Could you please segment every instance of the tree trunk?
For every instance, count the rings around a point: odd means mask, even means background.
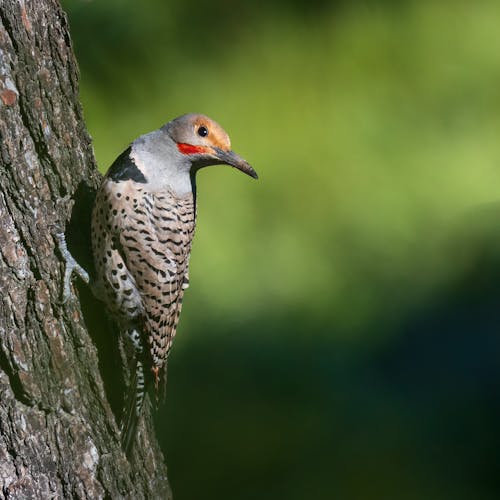
[[[102,305],[93,299],[85,286],[79,286],[67,303],[60,303],[64,266],[54,236],[58,229],[67,231],[69,248],[84,266],[89,266],[89,229],[91,200],[100,180],[78,98],[78,72],[69,36],[67,19],[56,0],[0,0],[0,386],[0,497],[11,498],[171,498],[164,462],[152,428],[150,411],[146,411],[131,464],[121,451],[117,422],[124,392],[122,362],[116,334],[108,323]]]

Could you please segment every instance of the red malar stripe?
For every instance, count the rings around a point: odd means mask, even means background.
[[[178,150],[183,154],[200,154],[207,153],[209,149],[210,148],[208,148],[204,146],[197,146],[184,143],[177,143]]]

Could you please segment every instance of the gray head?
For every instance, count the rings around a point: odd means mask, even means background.
[[[231,150],[231,143],[228,135],[219,124],[204,115],[198,114],[185,114],[171,121],[162,128],[175,142],[180,153],[184,155],[195,169],[211,165],[224,164],[232,166],[257,179],[257,173],[246,161]]]
[[[132,145],[131,156],[137,165],[145,175],[150,185],[160,189],[167,184],[179,192],[186,191],[191,178],[198,169],[212,165],[225,164],[236,168],[257,180],[257,173],[244,159],[231,150],[231,145],[229,137],[219,124],[204,115],[198,114],[186,114],[172,120],[158,130],[140,137]]]

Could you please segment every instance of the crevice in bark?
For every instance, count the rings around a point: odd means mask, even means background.
[[[31,240],[25,233],[25,226],[16,222],[21,218],[17,215],[22,213],[23,207],[19,206],[15,196],[5,197],[3,193],[1,193],[3,200],[3,204],[17,235],[22,243],[27,255],[27,261],[31,275],[29,278],[31,282],[41,278],[39,270],[33,263],[34,256],[31,250],[30,244]],[[22,280],[26,285],[26,276],[22,276]],[[17,210],[17,214],[10,205],[11,203],[15,206],[15,210]],[[12,194],[9,189],[6,194]],[[22,325],[16,325],[20,327]]]
[[[11,202],[15,207],[17,213],[9,206],[9,202],[6,200],[5,206],[8,214],[13,222],[14,227],[16,230],[26,254],[27,258],[28,267],[31,274],[30,279],[31,282],[26,291],[29,292],[31,283],[43,279],[40,269],[36,262],[37,259],[32,247],[33,236],[29,234],[30,228],[16,222],[20,218],[18,214],[22,213],[24,207],[21,206],[15,196],[10,197]],[[26,282],[24,278],[25,286],[28,284]]]
[[[7,35],[9,36],[10,43],[11,43],[14,49],[14,51],[17,55],[19,49],[18,45],[16,41],[16,37],[14,36],[14,32],[12,28],[11,24],[8,18],[4,14],[4,13],[3,9],[0,9],[0,19]]]
[[[34,402],[29,398],[29,394],[25,393],[23,385],[18,375],[18,371],[13,368],[8,359],[5,353],[3,344],[0,348],[0,368],[6,375],[8,377],[10,388],[16,400],[25,405],[32,407],[34,406]]]

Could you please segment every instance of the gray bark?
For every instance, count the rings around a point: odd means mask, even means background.
[[[149,410],[140,429],[139,443],[129,464],[121,450],[117,423],[124,389],[122,363],[116,337],[100,304],[80,285],[68,303],[60,303],[64,267],[54,236],[58,228],[68,231],[70,247],[84,266],[88,266],[90,202],[100,180],[78,98],[78,72],[71,44],[66,17],[56,0],[0,0],[0,387],[0,498],[171,498],[164,462],[155,437]]]

